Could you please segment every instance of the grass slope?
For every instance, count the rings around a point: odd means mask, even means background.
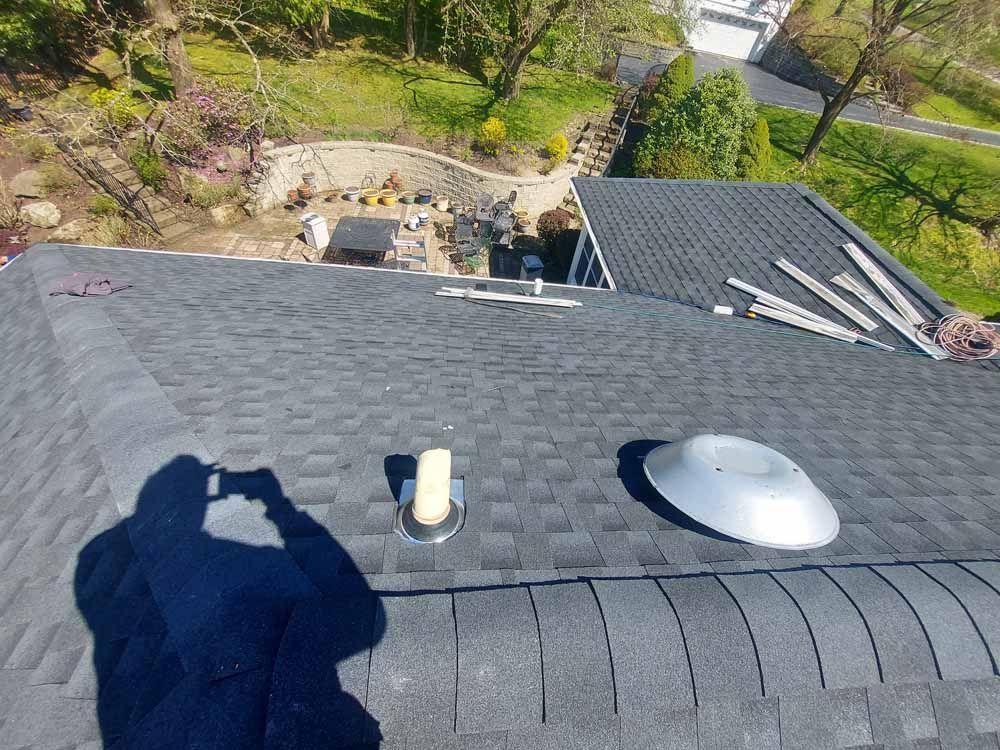
[[[878,127],[839,121],[822,145],[818,163],[805,169],[797,160],[814,126],[817,116],[777,107],[758,106],[769,122],[774,158],[769,178],[778,181],[800,181],[810,186],[882,244],[940,294],[964,310],[990,316],[1000,313],[1000,252],[987,247],[981,235],[968,221],[996,214],[1000,207],[1000,149],[893,131],[884,134]]]

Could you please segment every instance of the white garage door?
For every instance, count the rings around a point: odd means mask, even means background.
[[[706,52],[744,60],[749,59],[756,50],[754,48],[766,26],[747,20],[713,13],[703,15],[697,27],[689,39],[690,46],[697,51]]]

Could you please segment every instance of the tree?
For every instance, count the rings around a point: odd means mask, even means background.
[[[651,24],[653,16],[647,0],[448,0],[444,6],[446,27],[442,51],[446,56],[456,56],[461,53],[478,57],[491,56],[497,61],[498,71],[492,82],[498,95],[509,101],[519,95],[524,68],[530,56],[549,34],[559,32],[559,65],[570,67],[579,60],[593,58],[595,48],[611,49],[615,33],[636,33]]]
[[[412,59],[417,56],[416,35],[416,24],[417,0],[406,0],[405,5],[405,12],[404,31],[406,51],[407,57]]]
[[[0,5],[0,62],[35,62],[39,56],[44,59],[56,69],[63,73],[67,62],[75,58],[79,51],[79,33],[85,7],[84,0],[4,0]]]
[[[644,105],[645,115],[649,120],[656,120],[676,105],[693,86],[695,81],[693,58],[687,54],[682,54],[671,62],[660,76],[656,86],[650,94],[648,100]]]
[[[737,174],[740,179],[755,181],[765,180],[773,156],[767,120],[762,117],[758,117],[753,125],[744,132],[743,144],[737,160]]]
[[[173,0],[145,0],[146,9],[153,23],[155,32],[158,38],[160,51],[167,64],[173,85],[175,96],[182,96],[193,86],[194,78],[192,68],[183,40],[180,19],[174,8]]]
[[[734,179],[737,175],[737,159],[743,145],[745,131],[753,126],[756,120],[756,108],[746,83],[736,69],[724,68],[705,76],[674,106],[653,123],[636,150],[635,163],[638,169],[653,169],[654,164],[665,165],[664,157],[656,157],[659,153],[672,154],[675,158],[696,159],[707,167],[715,179]]]
[[[848,73],[838,91],[832,95],[821,90],[825,106],[801,158],[805,163],[814,160],[822,142],[837,118],[852,101],[867,97],[878,103],[881,98],[898,98],[894,89],[908,78],[898,72],[905,60],[900,48],[906,45],[933,44],[932,38],[939,37],[945,47],[981,45],[983,38],[994,35],[1000,14],[1000,5],[993,0],[871,0],[870,8],[863,13],[841,14],[810,23],[801,24],[801,13],[794,23],[785,24],[784,29],[789,37],[798,41],[821,40],[826,44],[835,44],[849,55]]]

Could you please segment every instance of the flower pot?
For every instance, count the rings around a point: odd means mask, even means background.
[[[419,217],[412,215],[407,218],[406,223],[407,229],[413,231],[417,231],[420,225]]]
[[[528,211],[524,209],[518,209],[513,212],[518,219],[526,219],[528,216]]]
[[[287,199],[289,203],[293,203],[299,200],[299,194],[297,189],[289,189],[287,192]]]
[[[312,188],[308,185],[303,183],[298,186],[297,190],[299,197],[303,200],[309,200],[312,196]]]
[[[418,203],[426,205],[432,202],[433,195],[431,191],[427,189],[421,189],[417,191],[418,197]]]
[[[438,210],[444,212],[448,211],[450,202],[447,196],[440,195],[435,198],[435,205]]]
[[[531,225],[531,221],[526,218],[518,218],[516,225],[517,231],[522,232],[526,232]]]
[[[392,206],[396,204],[397,194],[395,190],[389,189],[384,189],[380,191],[380,197],[384,206]]]
[[[360,195],[360,189],[355,186],[347,186],[344,191],[344,195],[348,201],[353,202],[358,202]]]
[[[315,172],[305,172],[302,176],[303,183],[307,185],[314,190],[317,188],[318,184],[317,178]]]
[[[380,195],[379,190],[371,188],[361,191],[361,199],[366,205],[373,206],[377,205],[379,200]]]
[[[414,204],[417,198],[417,193],[413,191],[405,191],[400,194],[400,201],[405,204],[409,205]]]
[[[429,221],[429,216],[426,211],[420,211],[418,214],[418,219],[420,226],[426,226]]]

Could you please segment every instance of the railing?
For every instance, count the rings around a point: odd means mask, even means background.
[[[137,191],[132,190],[95,159],[86,153],[62,143],[57,143],[60,149],[78,172],[86,179],[95,184],[118,203],[122,210],[133,218],[149,227],[157,234],[162,236],[162,232],[148,205]]]

